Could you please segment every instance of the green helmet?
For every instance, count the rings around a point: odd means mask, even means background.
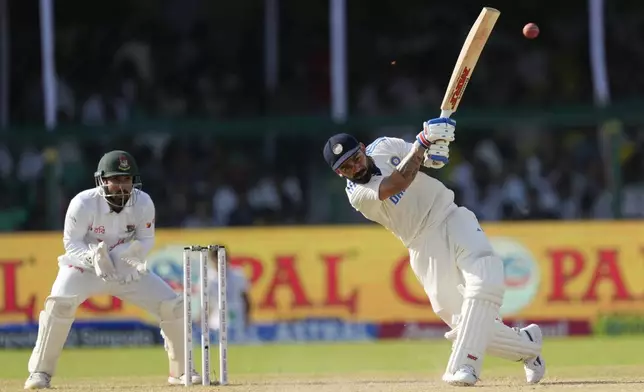
[[[114,150],[103,155],[98,164],[97,170],[95,174],[95,177],[109,178],[115,176],[139,176],[138,166],[131,154],[125,151],[118,150]]]
[[[103,196],[109,204],[115,207],[123,207],[134,204],[136,199],[137,194],[136,189],[141,189],[142,184],[137,163],[131,154],[125,151],[119,150],[114,150],[103,155],[98,164],[97,170],[94,175],[96,185]],[[112,185],[111,192],[108,185],[105,180],[111,178],[119,176],[127,176],[132,177],[132,184],[131,188],[124,184],[125,186]],[[118,191],[114,190],[116,186]]]

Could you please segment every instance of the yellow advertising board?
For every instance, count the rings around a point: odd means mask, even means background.
[[[373,322],[416,321],[438,321],[409,267],[406,250],[391,234],[378,226],[349,226],[191,230],[157,230],[157,244],[149,256],[150,267],[175,287],[181,282],[181,251],[184,244],[224,244],[229,247],[231,264],[243,269],[251,282],[252,318],[256,321],[277,321],[321,317],[338,317],[348,321]],[[575,223],[542,223],[490,224],[483,226],[505,263],[507,291],[503,312],[505,317],[533,319],[551,318],[564,319],[593,319],[604,313],[644,313],[644,248],[641,242],[644,237],[644,225],[636,222],[610,223],[593,222]],[[63,251],[60,233],[0,235],[0,324],[29,322],[36,319],[57,273],[57,256]],[[89,299],[79,311],[78,319],[149,319],[138,308],[108,296]]]

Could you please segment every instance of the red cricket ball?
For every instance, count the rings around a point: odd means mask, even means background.
[[[537,37],[539,34],[539,27],[534,23],[529,23],[524,26],[523,31],[524,36],[529,39],[533,39]]]

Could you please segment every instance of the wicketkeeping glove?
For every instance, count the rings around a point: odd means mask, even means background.
[[[121,278],[120,281],[125,284],[129,283],[133,281],[138,281],[141,277],[141,275],[148,273],[147,266],[147,261],[143,259],[142,250],[140,242],[136,240],[133,240],[124,251],[119,252],[118,246],[112,251],[114,258],[123,263],[119,269]]]
[[[116,268],[108,252],[108,250],[104,242],[101,242],[97,245],[90,245],[90,249],[92,250],[92,265],[97,276],[106,281],[116,281],[120,279],[117,273]]]
[[[147,273],[147,262],[142,254],[141,243],[137,240],[132,241],[127,250],[120,254],[120,259],[124,261],[129,265],[135,268],[138,272],[143,273]]]

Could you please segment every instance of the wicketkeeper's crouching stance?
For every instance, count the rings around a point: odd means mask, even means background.
[[[184,354],[183,332],[184,328],[182,296],[175,293],[172,288],[156,275],[147,271],[145,259],[154,244],[155,224],[155,206],[149,195],[141,190],[141,182],[137,164],[131,155],[124,151],[113,151],[104,155],[100,161],[95,175],[96,187],[79,193],[70,202],[65,219],[63,240],[66,253],[58,258],[59,272],[39,318],[39,330],[36,344],[28,364],[30,375],[25,384],[25,389],[48,388],[74,319],[78,306],[90,296],[109,294],[139,306],[158,318],[170,364],[168,383],[173,384],[183,384]],[[194,384],[201,382],[201,377],[195,371],[191,375]]]
[[[346,191],[352,206],[367,218],[382,225],[398,237],[409,250],[411,266],[418,280],[423,286],[437,315],[453,329],[445,336],[454,342],[443,380],[453,385],[467,386],[475,384],[480,377],[484,353],[523,363],[528,383],[538,383],[545,374],[545,363],[541,357],[542,333],[538,325],[533,324],[519,330],[508,327],[500,321],[500,310],[504,294],[504,275],[503,262],[494,252],[475,215],[469,210],[454,203],[454,193],[429,175],[428,168],[440,169],[448,162],[450,142],[454,140],[455,122],[447,117],[427,121],[414,144],[395,138],[380,137],[367,147],[348,134],[338,134],[328,139],[323,152],[326,161],[338,175],[347,179]]]

